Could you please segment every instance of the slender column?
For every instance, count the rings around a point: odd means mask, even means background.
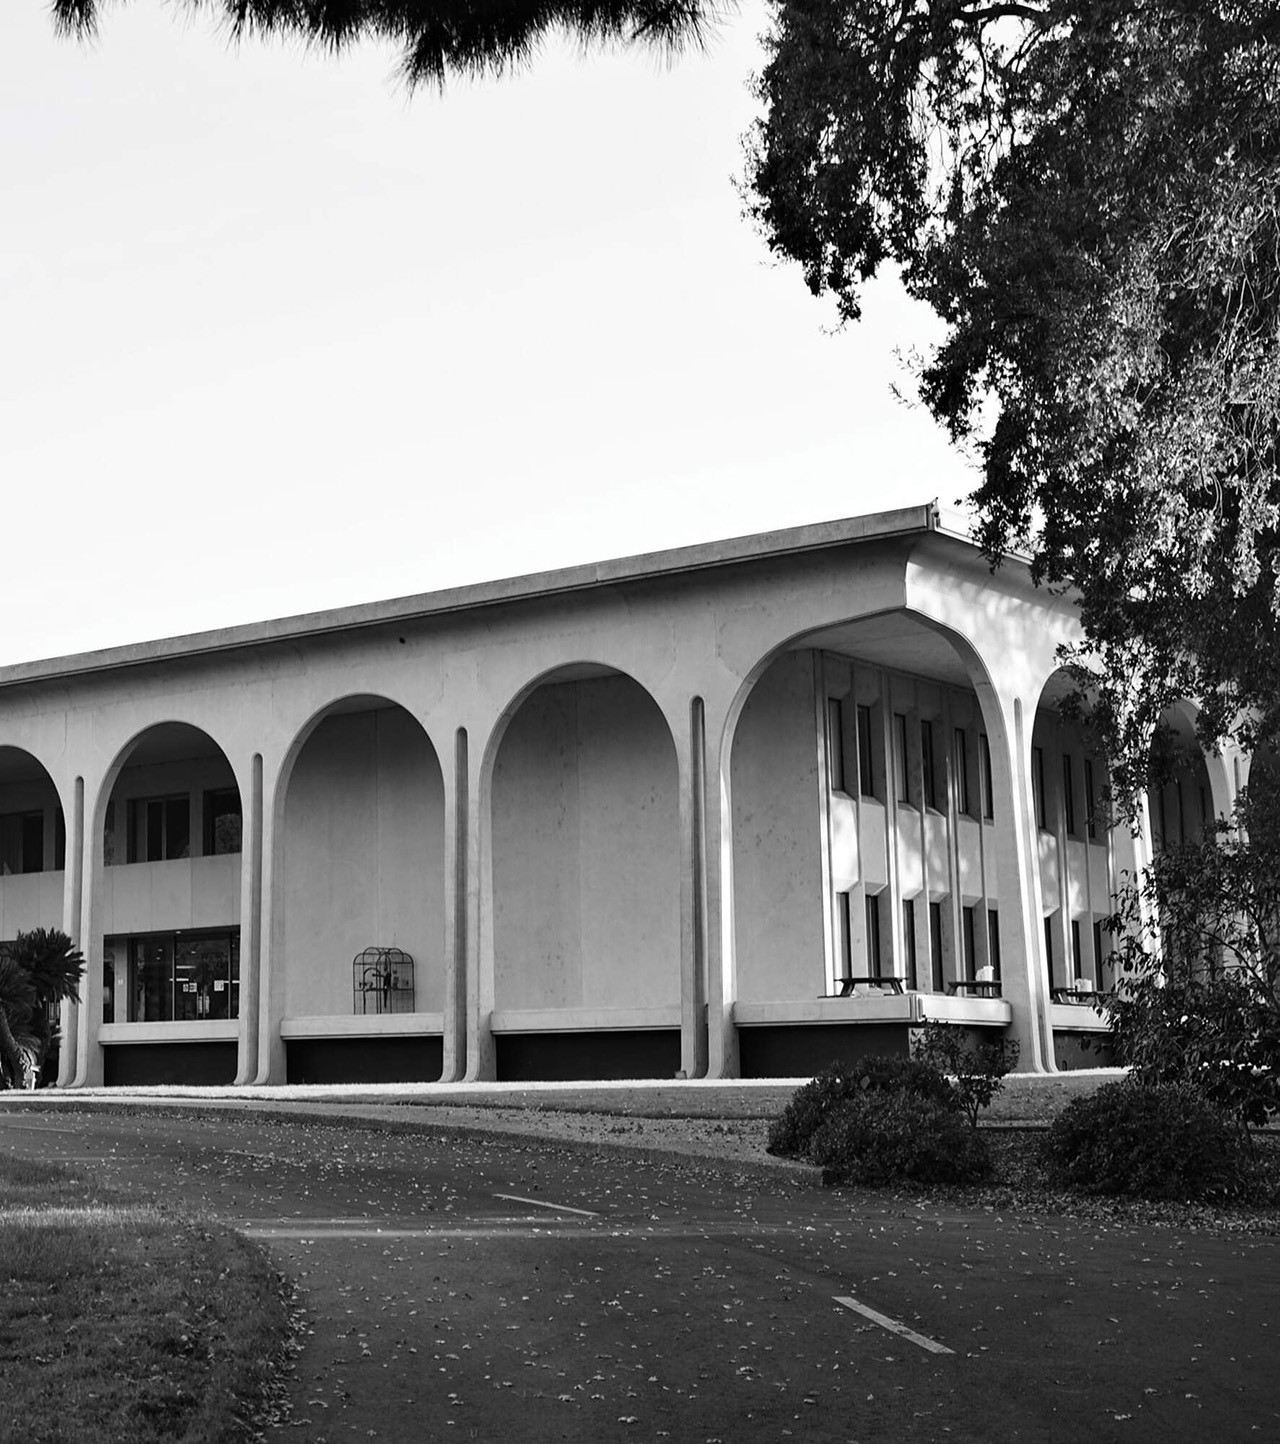
[[[259,1053],[259,983],[263,927],[262,899],[263,849],[263,764],[261,754],[255,753],[251,763],[247,795],[242,791],[239,1020],[236,1083],[243,1086],[257,1076]]]
[[[467,1061],[468,1017],[468,977],[474,969],[468,966],[468,950],[475,930],[470,925],[470,880],[474,876],[470,863],[469,840],[471,835],[468,733],[465,728],[457,728],[452,760],[444,759],[445,803],[445,963],[441,1081],[454,1082],[465,1076]]]
[[[288,863],[284,854],[281,798],[282,774],[277,763],[262,784],[261,810],[259,936],[258,976],[254,1001],[248,1001],[242,987],[242,1007],[257,1007],[257,1067],[253,1082],[258,1085],[284,1082],[287,1076],[286,1047],[279,1030],[285,1007],[285,980],[283,972],[285,869]],[[272,785],[267,791],[266,780]]]
[[[1039,920],[1042,916],[1031,772],[1030,735],[1019,698],[985,689],[980,694],[987,726],[996,816],[993,841],[999,886],[1002,953],[1002,993],[1012,1006],[1012,1035],[1020,1046],[1020,1072],[1054,1072],[1047,984]]]
[[[705,714],[702,698],[692,698],[686,724],[672,730],[677,742],[680,841],[681,1073],[690,1079],[705,1076],[708,1063],[707,1027],[709,942],[712,925],[708,887],[708,792]],[[716,981],[711,1032],[717,1036],[716,1054],[719,1068],[730,1066],[731,998],[726,997],[722,982]],[[721,869],[718,857],[714,864],[717,884]],[[714,825],[719,828],[719,805],[715,806]],[[717,917],[715,927],[717,938],[720,930]]]
[[[82,947],[81,921],[84,857],[84,779],[76,776],[71,809],[66,819],[66,853],[64,879],[63,928],[75,946]],[[60,1051],[57,1083],[59,1087],[69,1087],[75,1079],[79,1039],[80,1013],[91,1005],[94,997],[101,997],[101,978],[95,977],[87,962],[80,986],[80,1002],[65,1000],[60,1004]]]
[[[492,840],[492,776],[483,777],[483,750],[465,746],[465,766],[461,771],[455,806],[461,809],[455,844],[461,850],[456,868],[462,878],[456,924],[457,968],[465,982],[466,1036],[465,1081],[475,1081],[496,1078],[496,1053],[490,1021],[495,999],[494,894]]]
[[[75,1069],[72,1087],[99,1086],[103,1083],[102,1049],[98,1040],[102,1014],[103,948],[100,899],[102,890],[104,793],[112,779],[98,779],[93,808],[84,807],[82,790],[80,839],[78,847],[81,873],[78,938],[86,960],[84,996],[78,1014]]]

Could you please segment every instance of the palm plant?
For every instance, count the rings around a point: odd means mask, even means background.
[[[401,73],[412,87],[424,81],[440,85],[448,74],[474,75],[502,72],[532,59],[540,42],[550,33],[568,33],[585,42],[640,42],[673,52],[690,43],[701,47],[716,16],[716,0],[186,0],[188,10],[221,13],[233,35],[282,36],[335,52],[363,40],[389,41],[401,48]],[[95,33],[102,0],[52,0],[54,22],[64,31],[82,37]]]
[[[21,934],[0,953],[0,1086],[36,1086],[55,1053],[58,1036],[55,1006],[65,1000],[78,1001],[80,980],[85,966],[83,955],[68,935],[59,930],[39,928]]]

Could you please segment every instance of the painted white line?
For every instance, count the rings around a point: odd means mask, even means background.
[[[954,1351],[850,1297],[835,1296],[835,1302],[865,1317],[891,1332],[905,1338],[928,1351],[939,1354],[952,1355]]]
[[[520,1202],[539,1208],[586,1217],[600,1217],[599,1212],[556,1204],[515,1195],[499,1193],[493,1197],[506,1201]]]
[[[52,1125],[13,1122],[6,1118],[0,1118],[0,1128],[12,1130],[29,1131],[44,1133],[82,1133],[81,1129]]]

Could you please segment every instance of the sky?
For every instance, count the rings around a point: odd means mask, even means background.
[[[809,296],[797,267],[777,262],[743,211],[741,138],[758,112],[749,90],[768,16],[750,0],[703,52],[665,60],[646,50],[590,50],[559,40],[516,76],[407,93],[390,49],[369,46],[334,58],[282,43],[232,42],[216,22],[157,0],[106,7],[93,45],[56,37],[42,0],[5,0],[0,10],[0,473],[5,519],[0,665],[842,517],[967,493],[972,475],[928,416],[893,393],[912,389],[903,354],[937,339],[936,325],[890,278],[874,283],[860,325],[839,332],[833,305]]]

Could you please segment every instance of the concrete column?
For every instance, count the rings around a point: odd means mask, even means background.
[[[1047,981],[1042,942],[1040,885],[1031,772],[1031,729],[1019,697],[985,687],[980,691],[991,759],[995,809],[994,852],[1000,888],[1000,920],[1002,955],[1002,991],[1013,1010],[1011,1033],[1021,1047],[1019,1072],[1055,1072]]]
[[[706,1076],[708,1064],[708,1001],[713,1012],[709,1031],[717,1036],[716,1053],[718,1068],[734,1067],[730,1057],[736,1052],[727,1035],[732,1032],[731,997],[726,997],[722,980],[716,980],[714,1000],[708,1000],[709,958],[713,925],[717,942],[720,934],[720,919],[712,923],[709,866],[714,870],[717,901],[723,860],[709,858],[709,838],[720,833],[719,768],[714,768],[717,782],[710,819],[707,812],[711,789],[708,781],[705,711],[701,697],[693,697],[686,720],[673,728],[678,764],[680,844],[681,1071],[688,1079]]]
[[[75,1067],[72,1087],[100,1086],[103,1081],[102,1047],[98,1040],[102,1014],[103,945],[101,915],[104,817],[113,777],[98,778],[94,787],[83,786],[82,799],[92,798],[92,806],[82,801],[77,852],[81,876],[78,937],[86,962],[84,995],[78,1013]],[[69,856],[73,842],[68,837]]]
[[[285,981],[283,969],[285,870],[288,861],[284,851],[284,801],[282,776],[278,762],[271,770],[264,769],[261,805],[259,936],[258,973],[256,985],[257,1067],[252,1081],[259,1086],[284,1082],[287,1076],[286,1047],[279,1030],[285,1007]],[[252,1006],[242,982],[242,1010]]]
[[[259,984],[263,929],[262,892],[263,862],[263,764],[261,754],[255,753],[251,761],[247,790],[241,786],[241,864],[239,1025],[235,1084],[244,1085],[257,1076],[259,1056],[260,991]]]
[[[445,866],[445,966],[443,1020],[443,1061],[441,1081],[456,1082],[466,1075],[468,1034],[468,980],[475,970],[467,952],[474,944],[475,927],[469,924],[479,902],[469,844],[473,831],[470,803],[469,741],[466,728],[456,729],[452,756],[440,758],[444,782]]]
[[[494,904],[492,777],[494,757],[484,766],[485,753],[495,751],[491,740],[484,746],[466,743],[453,805],[459,814],[453,832],[457,861],[450,869],[457,898],[455,921],[455,970],[465,984],[465,1011],[466,1029],[465,1082],[496,1078],[496,1053],[490,1021],[495,1002]]]
[[[71,807],[65,818],[66,832],[63,914],[63,929],[75,945],[82,948],[81,917],[84,868],[84,780],[78,776],[75,780]],[[79,1040],[80,1014],[91,1006],[94,997],[101,997],[101,983],[87,963],[79,988],[80,1002],[65,1000],[60,1005],[60,1046],[57,1085],[68,1088],[75,1079]]]

